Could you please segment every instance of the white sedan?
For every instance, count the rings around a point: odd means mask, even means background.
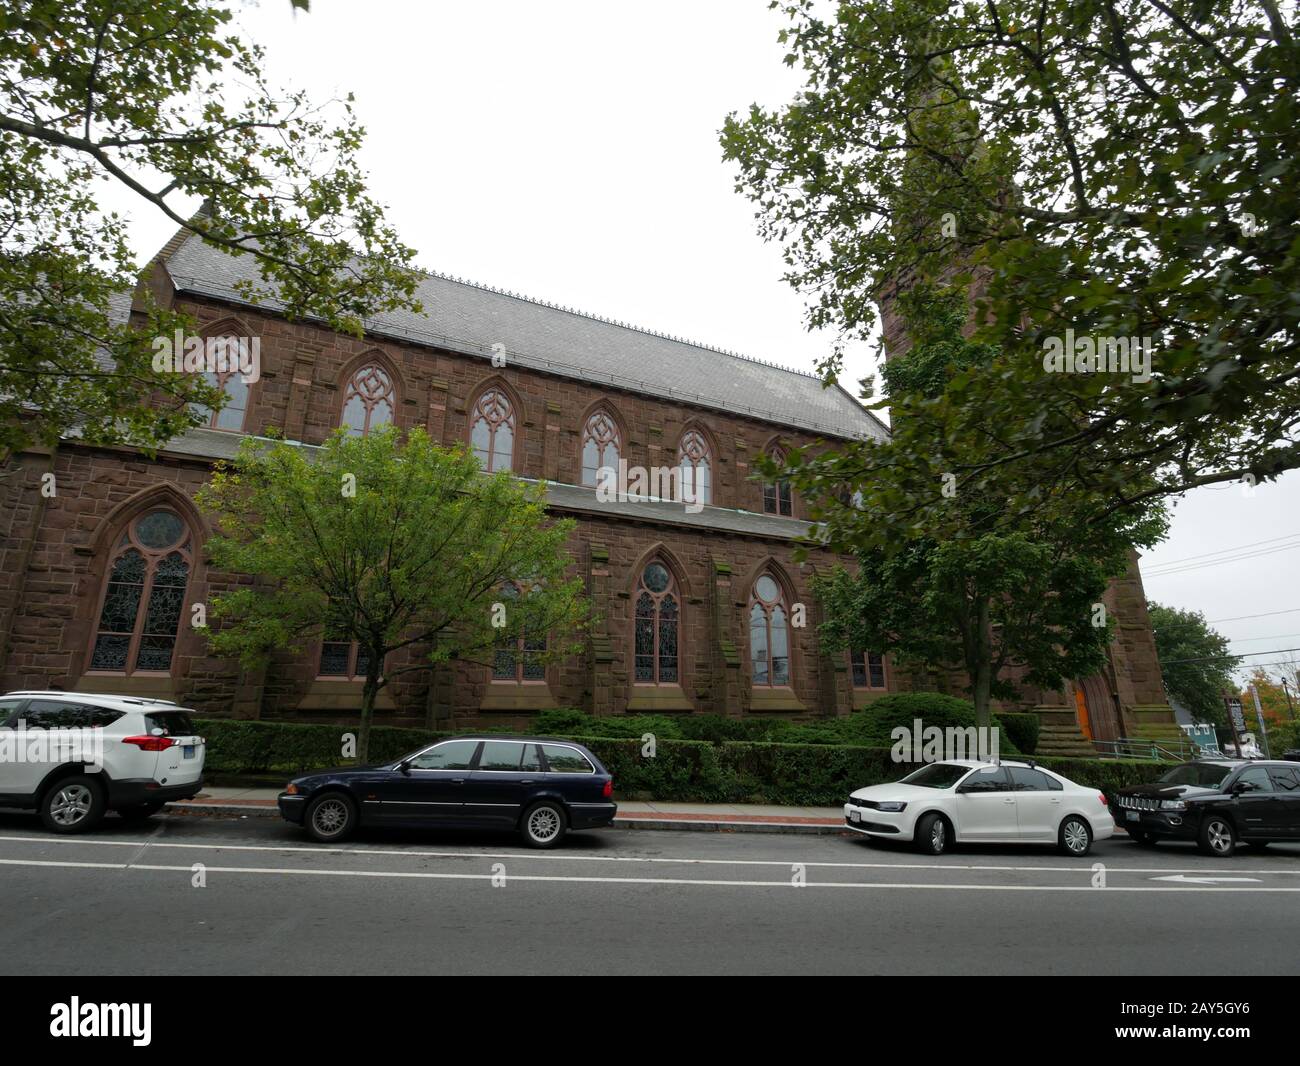
[[[863,788],[853,792],[844,808],[846,827],[871,838],[914,842],[922,852],[941,855],[956,843],[1056,843],[1065,854],[1080,857],[1088,854],[1093,841],[1108,839],[1115,829],[1103,792],[1081,786],[1032,762],[986,762],[956,759],[925,765],[896,783]]]

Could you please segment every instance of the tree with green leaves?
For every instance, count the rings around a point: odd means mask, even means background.
[[[488,477],[465,448],[439,448],[417,427],[403,440],[391,426],[360,437],[338,432],[317,452],[283,442],[246,439],[233,465],[219,468],[197,498],[217,530],[206,546],[217,568],[253,576],[259,582],[213,598],[209,642],[215,654],[238,656],[248,667],[263,664],[277,647],[300,652],[308,639],[355,641],[365,665],[357,756],[365,762],[377,693],[400,675],[454,660],[493,662],[498,654],[512,655],[527,634],[530,661],[545,663],[578,651],[577,637],[588,621],[581,579],[566,577],[571,520],[547,520],[543,485],[528,487],[504,471]],[[400,666],[391,656],[409,647],[429,654]]]
[[[761,233],[783,247],[790,283],[811,297],[809,324],[839,337],[823,368],[829,378],[839,371],[844,340],[875,337],[876,303],[919,281],[972,281],[974,340],[997,346],[999,356],[980,371],[953,374],[933,405],[955,434],[985,437],[989,447],[955,458],[950,471],[964,489],[997,471],[1014,514],[1044,491],[1043,477],[1096,498],[1104,512],[1216,482],[1271,479],[1300,460],[1300,52],[1295,7],[1266,0],[981,0],[847,0],[829,9],[811,0],[780,0],[787,64],[803,73],[805,87],[790,105],[730,116],[722,133],[723,154],[738,167],[737,189],[755,202]],[[936,522],[949,507],[936,482],[911,507]]]
[[[264,52],[232,31],[232,11],[210,0],[15,0],[0,10],[0,468],[24,446],[53,445],[71,432],[90,442],[155,448],[199,419],[192,404],[220,407],[225,397],[202,376],[154,369],[152,340],[194,328],[188,317],[160,308],[143,285],[134,293],[143,323],[128,325],[125,313],[142,270],[129,245],[126,220],[102,205],[103,189],[112,186],[228,253],[256,257],[262,278],[238,294],[255,302],[274,293],[289,317],[313,316],[357,336],[367,315],[398,307],[416,307],[410,249],[402,245],[366,191],[358,156],[363,136],[349,99],[318,107],[299,91],[279,93],[263,78]],[[208,209],[196,217],[181,205],[200,200]]]
[[[886,366],[885,379],[894,420],[891,438],[823,450],[792,452],[785,470],[814,512],[817,542],[857,558],[856,569],[839,567],[814,581],[827,616],[821,631],[829,646],[892,652],[901,663],[960,672],[967,678],[979,725],[989,726],[991,698],[1014,699],[1022,682],[1050,690],[1099,670],[1113,629],[1102,601],[1109,580],[1127,570],[1132,545],[1153,543],[1165,530],[1164,509],[1145,503],[1096,521],[1097,495],[1062,489],[1044,464],[1032,505],[1016,504],[1004,469],[993,465],[978,480],[959,485],[950,472],[961,463],[973,463],[991,446],[987,435],[964,435],[934,412],[952,410],[935,402],[955,376],[985,373],[999,359],[997,349],[965,338],[967,300],[963,290],[917,284],[900,298],[912,342],[907,354]],[[916,504],[936,486],[946,506],[942,513]],[[778,473],[770,460],[763,467],[770,477]]]
[[[1229,725],[1223,697],[1237,688],[1233,674],[1243,660],[1229,652],[1230,642],[1206,623],[1203,613],[1166,606],[1148,601],[1148,611],[1166,691],[1190,711],[1197,720],[1223,726]]]

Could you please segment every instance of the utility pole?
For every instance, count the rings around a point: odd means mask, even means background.
[[[1260,699],[1256,685],[1252,683],[1249,687],[1253,700],[1261,733],[1261,738],[1263,742],[1263,750],[1266,758],[1271,758],[1271,753],[1269,745],[1266,723],[1262,712],[1262,708]]]
[[[1281,681],[1286,698],[1290,717],[1293,723],[1295,722],[1295,711],[1288,685],[1287,679],[1282,676]]]

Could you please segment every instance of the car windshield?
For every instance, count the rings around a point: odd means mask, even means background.
[[[1213,788],[1219,786],[1231,770],[1230,767],[1212,764],[1194,763],[1187,763],[1172,769],[1158,779],[1161,784],[1188,785]]]
[[[971,768],[955,764],[933,763],[922,767],[902,779],[900,783],[930,788],[943,789],[953,787]]]

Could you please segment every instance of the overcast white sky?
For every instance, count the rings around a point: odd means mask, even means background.
[[[352,92],[368,137],[364,157],[372,189],[422,266],[807,371],[826,352],[829,340],[803,331],[803,299],[782,282],[779,250],[759,242],[750,203],[733,191],[734,172],[721,161],[717,132],[726,114],[752,103],[779,104],[800,88],[796,73],[784,67],[776,35],[783,21],[763,0],[661,0],[650,6],[571,0],[543,4],[518,0],[368,0],[313,0],[311,14],[292,13],[288,0],[265,0],[240,14],[249,36],[266,46],[272,83],[308,89],[317,100]],[[1177,505],[1171,537],[1142,560],[1149,598],[1203,612],[1211,621],[1292,609],[1289,613],[1216,624],[1242,653],[1300,647],[1300,548],[1234,561],[1227,549],[1268,541],[1261,549],[1300,542],[1300,471],[1245,497],[1240,486],[1200,491]],[[142,209],[133,213],[135,241],[145,257],[169,238],[172,225]],[[850,392],[871,366],[866,345],[851,357],[843,379]],[[1161,577],[1160,569],[1185,559],[1211,565]]]

